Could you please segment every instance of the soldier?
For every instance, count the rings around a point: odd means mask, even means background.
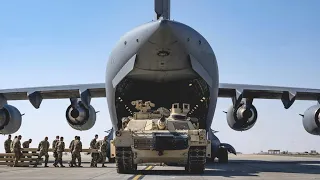
[[[53,152],[53,156],[55,160],[54,159],[54,164],[57,164],[57,159],[58,155],[57,157],[56,145],[59,140],[59,135],[58,137],[57,135],[55,140],[53,140],[52,145]]]
[[[70,150],[71,148],[72,147],[74,142],[77,138],[79,136],[75,136],[74,140],[71,141],[69,147]]]
[[[69,145],[69,149],[72,156],[72,152],[71,149],[73,146],[74,141],[76,140],[78,136],[76,136],[75,135],[74,140],[71,141]],[[69,162],[69,166],[71,166],[72,162],[70,160]],[[76,164],[75,166],[77,166]]]
[[[57,167],[57,163],[61,164],[60,165],[60,167],[65,167],[62,163],[62,159],[63,153],[65,150],[65,143],[63,141],[64,138],[62,137],[60,137],[60,141],[58,141],[55,148],[56,148],[57,156],[58,154],[57,162],[54,163],[54,166]]]
[[[43,157],[41,156],[45,156],[45,166],[43,167],[50,167],[48,166],[47,165],[49,157],[48,152],[50,145],[48,141],[48,137],[45,137],[45,139],[39,143],[37,151],[39,151],[38,159],[37,160],[35,165],[33,166],[36,167],[37,167],[38,164],[40,159]]]
[[[11,139],[11,135],[8,135],[8,139],[4,142],[4,145],[5,153],[11,153],[12,151],[11,150],[11,146],[12,140]],[[6,156],[6,158],[11,158],[11,156]],[[6,163],[8,162],[7,160]]]
[[[96,162],[98,159],[98,155],[100,154],[96,153],[92,153],[91,151],[91,156],[92,158],[90,167],[98,167],[96,166]],[[98,137],[98,135],[96,134],[94,139],[90,142],[90,149],[96,149],[96,145]]]
[[[78,161],[78,167],[82,167],[81,164],[81,156],[80,152],[82,152],[82,141],[81,143],[79,135],[75,141],[74,141],[73,145],[70,150],[72,153],[72,159],[70,165],[71,163],[71,167],[75,167],[72,165],[76,165],[76,158]]]
[[[104,164],[106,159],[108,147],[108,136],[105,136],[103,140],[96,143],[98,144],[95,146],[99,147],[99,152],[102,159],[102,167],[107,167]]]
[[[25,148],[29,148],[29,146],[32,141],[32,139],[29,139],[29,140],[22,143],[22,147]],[[22,153],[28,153],[28,151],[22,151]],[[31,158],[31,156],[28,156],[28,158]],[[25,161],[20,161],[23,162]]]
[[[14,165],[12,166],[17,167],[18,165],[18,159],[19,161],[22,155],[21,150],[21,143],[20,141],[22,137],[20,134],[13,142],[13,151],[15,156]]]
[[[29,148],[30,144],[32,141],[32,139],[28,139],[30,140],[23,142],[22,146],[24,147],[22,148]]]

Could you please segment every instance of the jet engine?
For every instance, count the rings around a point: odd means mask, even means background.
[[[253,127],[257,120],[257,112],[256,108],[252,105],[248,106],[246,104],[242,103],[239,107],[235,109],[233,106],[233,105],[228,109],[227,114],[227,122],[230,128],[237,131],[244,131],[248,130]]]
[[[0,134],[12,134],[16,132],[20,129],[22,121],[22,116],[20,112],[16,107],[9,105],[5,104],[0,110]]]
[[[320,135],[320,105],[316,105],[312,106],[305,111],[303,117],[303,125],[305,130],[309,133],[315,135]]]
[[[68,122],[69,125],[74,129],[82,131],[91,129],[94,125],[96,121],[96,113],[94,108],[90,105],[89,104],[88,108],[80,101],[73,105],[72,103],[67,109],[66,112],[66,118]]]

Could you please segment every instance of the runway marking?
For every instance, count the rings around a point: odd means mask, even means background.
[[[128,179],[132,180],[140,180],[146,175],[138,174],[134,176]],[[155,167],[153,166],[149,166],[143,169],[144,170],[151,170]]]

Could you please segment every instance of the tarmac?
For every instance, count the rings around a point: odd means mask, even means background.
[[[147,166],[138,166],[138,171],[134,174],[118,174],[116,171],[116,165],[113,163],[106,163],[107,167],[102,168],[100,163],[97,168],[90,168],[89,166],[90,156],[82,155],[83,165],[85,167],[79,168],[70,168],[66,162],[63,164],[67,167],[61,168],[54,168],[51,162],[48,169],[41,166],[36,168],[30,167],[15,167],[0,166],[0,177],[4,180],[38,180],[51,180],[55,179],[62,180],[74,180],[72,179],[81,180],[129,179],[136,180],[141,179],[148,180],[173,179],[177,180],[198,179],[216,179],[214,180],[227,179],[244,180],[251,179],[269,179],[296,180],[320,179],[320,157],[295,157],[287,156],[265,155],[247,155],[241,154],[236,156],[230,155],[228,164],[211,163],[207,163],[205,174],[197,175],[186,174],[183,167],[145,165]],[[65,160],[69,160],[70,156],[65,156]]]

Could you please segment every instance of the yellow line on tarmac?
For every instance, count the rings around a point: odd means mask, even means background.
[[[142,176],[144,175],[139,174],[135,176],[134,176],[132,180],[137,180]],[[149,166],[145,169],[143,170],[149,170],[153,168],[153,166]]]

